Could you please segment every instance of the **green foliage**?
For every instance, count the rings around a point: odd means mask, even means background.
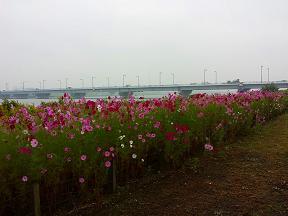
[[[263,86],[261,90],[263,91],[276,92],[278,91],[278,87],[273,83],[269,84],[265,84],[267,85]]]

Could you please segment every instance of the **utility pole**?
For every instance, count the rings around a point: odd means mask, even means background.
[[[217,85],[218,81],[218,76],[217,71],[214,71],[215,75],[215,82]]]
[[[125,80],[126,74],[123,74],[122,79],[122,84],[124,88],[125,85]]]
[[[207,69],[204,69],[204,86],[206,83],[206,75]]]
[[[47,80],[42,80],[42,88],[44,91],[45,81]]]
[[[84,87],[84,79],[80,79],[82,82],[82,90]]]
[[[267,70],[268,82],[269,84],[270,82],[270,68],[268,66]]]
[[[261,83],[263,83],[263,66],[261,64]]]
[[[41,85],[41,81],[39,81],[39,90],[43,89],[42,88]]]
[[[6,81],[5,86],[6,91],[8,91],[9,87],[9,83],[7,82]]]
[[[107,77],[107,83],[108,89],[110,86],[110,79],[111,78]]]
[[[67,90],[68,87],[68,78],[65,78],[65,86]]]
[[[172,73],[172,83],[174,86],[175,82],[175,75],[176,74]]]
[[[22,88],[24,92],[25,86],[25,81],[22,82]]]
[[[139,75],[137,75],[138,87],[140,87],[140,80]]]
[[[94,89],[94,78],[97,78],[93,76],[91,77],[92,83],[92,89]]]
[[[161,80],[162,72],[159,72],[159,84],[161,87]]]
[[[58,80],[59,84],[59,88],[61,91],[62,85],[62,81],[60,80]]]

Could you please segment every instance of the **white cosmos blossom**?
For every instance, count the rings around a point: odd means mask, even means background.
[[[133,144],[133,140],[131,140],[129,142],[131,146]]]
[[[124,148],[126,146],[123,144],[121,144],[121,148]]]
[[[137,156],[134,152],[134,154],[132,154],[132,158],[135,159],[137,158]]]

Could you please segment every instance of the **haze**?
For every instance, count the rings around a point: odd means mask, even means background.
[[[203,70],[207,68],[207,81],[215,82],[215,69],[218,73],[218,81],[225,81],[238,78],[244,81],[260,81],[260,65],[264,65],[263,80],[267,80],[267,67],[270,67],[270,80],[279,80],[288,79],[288,0],[141,0],[38,0],[0,0],[0,89],[5,89],[5,83],[9,83],[9,89],[21,88],[24,80],[26,88],[37,88],[41,80],[46,80],[45,87],[59,87],[57,80],[64,82],[66,77],[71,87],[81,87],[81,79],[85,79],[85,86],[91,86],[91,77],[95,75],[95,86],[107,86],[107,77],[110,77],[110,85],[122,85],[122,74],[126,74],[126,84],[134,85],[138,83],[136,76],[140,76],[140,84],[159,84],[159,71],[162,71],[162,84],[172,84],[172,77],[171,73],[175,73],[175,83],[182,83],[203,82]]]

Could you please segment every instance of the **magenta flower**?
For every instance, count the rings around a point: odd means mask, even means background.
[[[37,139],[32,139],[31,142],[30,142],[32,147],[34,148],[38,146],[38,142]]]
[[[82,154],[80,158],[83,162],[84,161],[87,159],[87,156],[83,154],[83,156]]]
[[[106,168],[110,168],[111,166],[111,162],[110,161],[106,161],[104,165],[105,165]]]
[[[26,176],[22,176],[22,180],[23,182],[27,182],[28,181],[28,177]]]
[[[214,147],[210,144],[209,143],[204,145],[205,150],[209,151],[213,151]]]

